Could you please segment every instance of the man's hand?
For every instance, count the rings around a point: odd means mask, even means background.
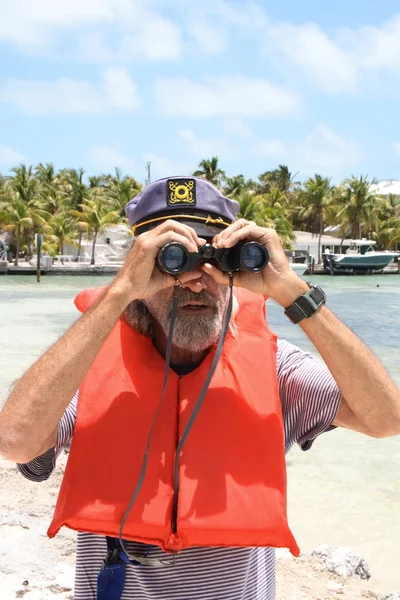
[[[309,289],[306,283],[292,270],[283,250],[280,240],[275,230],[261,227],[244,219],[240,219],[213,238],[213,245],[218,248],[230,248],[243,241],[256,241],[264,245],[269,254],[269,262],[266,268],[258,273],[246,272],[242,271],[234,274],[234,286],[244,287],[251,291],[270,297],[286,308]],[[229,276],[208,263],[202,266],[203,270],[211,275],[217,283],[229,285]]]
[[[175,281],[174,277],[159,270],[156,266],[157,254],[164,245],[170,242],[179,242],[185,246],[189,252],[197,252],[199,247],[207,241],[198,237],[194,229],[184,224],[169,219],[157,227],[138,236],[121,270],[109,288],[109,292],[115,292],[125,298],[127,304],[136,299],[145,299],[154,295],[162,289],[173,286]],[[182,284],[196,276],[201,276],[201,271],[186,273],[180,274],[179,279]]]

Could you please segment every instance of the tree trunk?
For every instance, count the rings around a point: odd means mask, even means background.
[[[347,233],[345,229],[344,228],[344,232],[343,235],[341,239],[340,246],[340,252],[342,252],[342,250],[343,242],[345,238]]]
[[[20,244],[20,225],[17,226],[16,239],[16,255],[14,263],[15,268],[16,267],[18,267],[18,263]]]
[[[97,238],[98,232],[96,231],[94,235],[92,249],[92,253],[90,265],[95,265],[95,246]]]
[[[323,219],[321,214],[320,219],[319,233],[318,242],[318,264],[322,263],[321,262],[321,240],[323,233]]]
[[[79,260],[81,252],[82,233],[82,231],[79,232],[78,250],[78,254],[77,256],[78,262],[79,264]]]

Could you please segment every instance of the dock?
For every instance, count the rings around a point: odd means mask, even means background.
[[[121,265],[111,264],[113,265],[79,265],[73,266],[69,265],[61,266],[53,266],[49,268],[41,268],[40,272],[41,276],[60,276],[64,275],[73,276],[92,276],[97,275],[101,276],[108,275],[115,275],[121,267]],[[16,267],[8,263],[7,269],[0,269],[0,275],[19,276],[25,276],[27,275],[36,276],[37,272],[37,268],[29,265],[29,264]]]
[[[56,265],[46,268],[42,267],[40,272],[42,276],[60,276],[64,275],[73,276],[113,276],[120,270],[122,263],[116,264],[100,265],[78,264],[73,264],[69,263],[64,265]],[[28,264],[23,264],[16,267],[12,264],[3,262],[0,262],[0,275],[19,276],[24,276],[28,275],[35,276],[37,272],[35,267]],[[314,265],[305,271],[304,276],[313,275],[330,275],[325,270],[323,265]],[[382,273],[373,273],[376,275],[400,274],[400,263],[394,265],[390,265],[384,269]],[[340,272],[334,274],[341,276],[354,275],[352,272]]]

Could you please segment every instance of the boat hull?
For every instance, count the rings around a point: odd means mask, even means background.
[[[368,273],[381,272],[396,256],[396,254],[386,254],[356,256],[327,254],[323,258],[325,271],[330,272],[341,272]]]

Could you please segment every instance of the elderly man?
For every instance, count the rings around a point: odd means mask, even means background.
[[[225,198],[210,182],[191,177],[175,177],[154,182],[126,206],[136,240],[120,272],[106,289],[82,292],[75,303],[84,314],[19,380],[0,415],[0,453],[17,462],[24,476],[39,481],[49,477],[61,448],[73,441],[49,535],[54,536],[63,524],[78,531],[75,600],[108,599],[272,600],[275,596],[275,547],[286,546],[297,556],[299,550],[287,524],[284,452],[297,442],[306,451],[318,435],[339,426],[380,438],[400,432],[400,394],[390,377],[365,345],[329,311],[321,289],[304,282],[290,268],[276,233],[237,217],[238,203]],[[268,251],[269,262],[265,269],[230,271],[219,262],[196,259],[192,268],[171,276],[159,261],[160,252],[169,242],[178,242],[193,257],[207,242],[223,254],[245,242],[256,242]],[[324,358],[325,365],[271,333],[264,318],[266,296],[280,304],[289,318],[303,329]]]

